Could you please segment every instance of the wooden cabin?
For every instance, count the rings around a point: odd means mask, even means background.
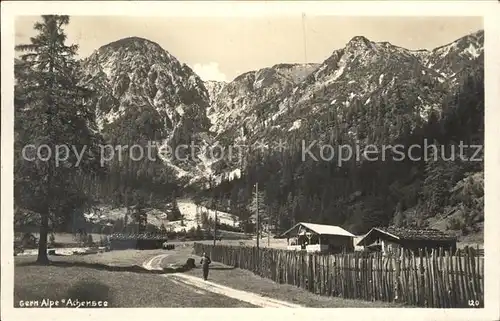
[[[334,253],[345,252],[352,252],[354,249],[353,234],[338,226],[299,222],[291,228],[280,235],[279,238],[287,238],[287,248],[290,250],[304,250],[308,252]]]
[[[456,237],[448,235],[445,233],[435,229],[429,229],[385,227],[377,227],[372,229],[356,244],[359,246],[363,246],[366,251],[377,251],[386,254],[400,248],[414,251],[423,250],[442,249],[454,252],[456,249]]]

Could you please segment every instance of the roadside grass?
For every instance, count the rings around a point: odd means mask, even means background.
[[[245,302],[208,292],[204,293],[198,293],[181,284],[175,283],[159,275],[141,274],[130,272],[109,272],[86,267],[71,266],[70,268],[62,266],[21,265],[15,267],[14,288],[14,307],[18,307],[21,300],[25,301],[46,299],[55,300],[69,299],[83,301],[91,300],[108,302],[108,307],[255,307]]]

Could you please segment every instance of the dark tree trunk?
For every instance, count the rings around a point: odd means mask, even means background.
[[[38,252],[37,263],[46,265],[49,264],[49,260],[47,254],[47,243],[49,226],[48,221],[48,210],[46,214],[45,212],[41,217],[40,234],[38,249]]]

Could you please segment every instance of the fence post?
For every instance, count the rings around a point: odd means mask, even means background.
[[[310,254],[308,256],[308,262],[307,266],[308,270],[308,277],[306,281],[307,287],[310,292],[314,292],[314,283],[315,283],[313,275],[314,275],[313,268],[313,256],[314,255]]]
[[[401,248],[397,248],[395,255],[395,268],[394,289],[394,300],[396,303],[399,299],[400,292],[399,290],[399,286],[401,282],[400,277],[401,279],[401,257],[403,252]]]
[[[418,250],[419,260],[419,297],[420,295],[419,301],[419,305],[421,306],[425,306],[426,304],[426,292],[427,294],[426,288],[424,270],[423,253],[421,249]]]

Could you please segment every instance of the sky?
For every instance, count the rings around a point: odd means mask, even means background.
[[[204,80],[230,81],[242,73],[267,67],[280,63],[321,63],[335,50],[343,47],[355,36],[363,36],[373,41],[387,41],[395,45],[410,49],[431,49],[446,44],[475,31],[483,29],[482,17],[367,17],[321,16],[233,17],[181,17],[71,16],[70,23],[66,28],[69,43],[76,43],[80,46],[79,57],[86,57],[101,46],[124,37],[136,36],[148,39],[159,44],[182,63],[186,63]],[[28,38],[34,35],[33,24],[39,17],[25,16],[16,18],[15,27],[15,44],[30,42]]]

